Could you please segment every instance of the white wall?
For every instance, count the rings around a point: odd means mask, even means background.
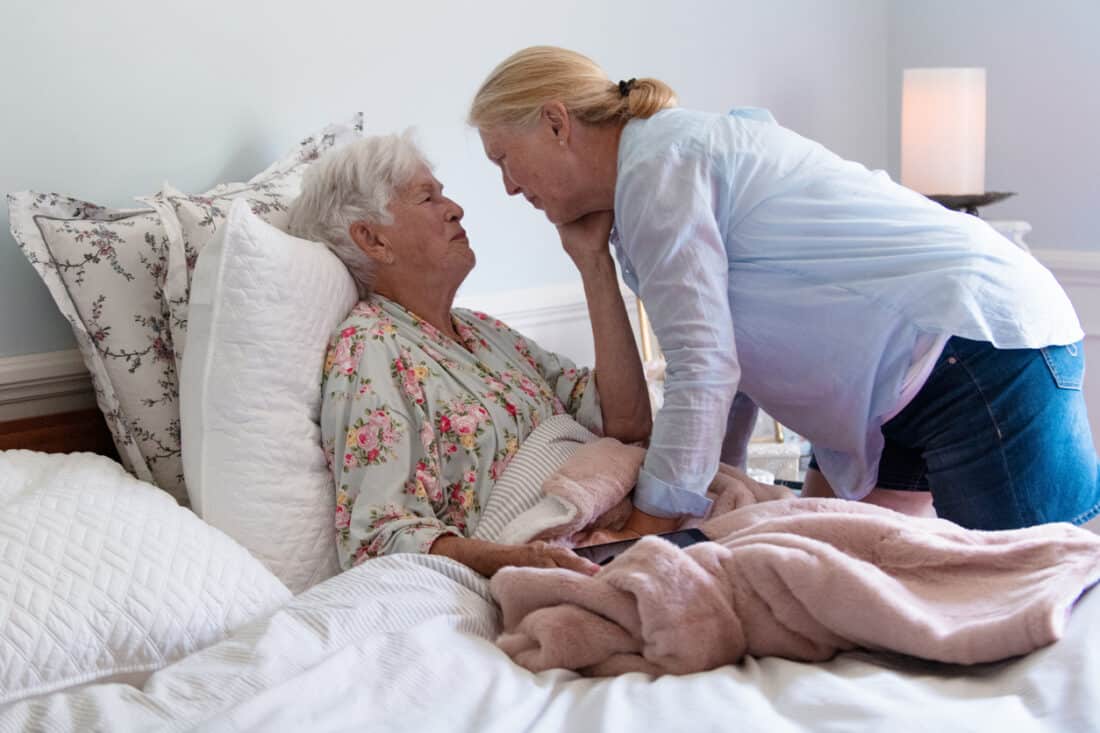
[[[1019,195],[982,211],[987,219],[1026,219],[1035,227],[1027,240],[1035,247],[1100,251],[1097,214],[1100,207],[1100,145],[1100,3],[1095,0],[891,0],[888,87],[891,105],[888,113],[890,169],[895,178],[899,169],[900,90],[903,68],[930,66],[979,66],[987,68],[987,190],[1016,191]]]
[[[0,65],[5,77],[0,130],[0,192],[28,189],[66,193],[107,205],[129,205],[131,195],[152,193],[167,179],[183,190],[200,191],[218,181],[249,178],[305,134],[327,122],[363,109],[370,131],[389,132],[415,124],[444,184],[463,207],[479,263],[462,290],[466,295],[566,283],[576,278],[549,225],[523,202],[506,199],[494,168],[484,160],[477,137],[463,124],[466,107],[481,78],[504,56],[528,44],[549,43],[576,48],[597,59],[614,77],[659,76],[677,88],[683,105],[717,111],[739,104],[770,107],[782,123],[874,168],[887,165],[884,89],[888,4],[870,0],[711,0],[562,1],[552,4],[515,0],[397,2],[202,0],[168,4],[119,0],[98,3],[16,0],[0,4]],[[68,349],[73,344],[68,328],[9,235],[6,207],[0,213],[0,357]]]

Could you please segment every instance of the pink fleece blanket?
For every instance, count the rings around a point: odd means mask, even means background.
[[[711,489],[716,511],[700,528],[714,540],[682,550],[656,537],[646,537],[592,578],[565,570],[505,568],[492,577],[491,591],[502,607],[504,630],[496,643],[518,663],[533,671],[565,667],[595,677],[632,671],[685,674],[736,662],[747,654],[817,662],[854,647],[892,651],[938,661],[967,664],[1000,660],[1032,651],[1058,640],[1075,599],[1100,578],[1100,537],[1063,523],[1005,532],[967,531],[945,520],[909,517],[883,508],[833,499],[794,499],[785,489],[758,484],[734,469],[724,466]],[[628,472],[617,471],[614,490],[601,468],[600,450],[621,451],[603,440],[562,469],[565,479],[548,480],[545,488],[565,497],[590,490],[582,514],[592,523],[614,508],[633,484]],[[585,530],[574,524],[560,529],[569,536]]]

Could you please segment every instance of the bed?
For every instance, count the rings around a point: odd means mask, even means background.
[[[0,731],[167,730],[326,730],[360,728],[414,730],[681,730],[686,728],[764,730],[845,730],[879,728],[894,730],[1096,730],[1100,724],[1100,593],[1091,590],[1077,603],[1062,641],[1017,660],[966,667],[938,664],[883,653],[848,652],[822,664],[805,664],[777,658],[752,658],[708,672],[655,678],[639,673],[589,680],[560,669],[534,675],[513,663],[494,643],[501,621],[485,580],[450,559],[428,556],[399,555],[372,561],[323,582],[293,598],[266,571],[247,588],[262,602],[238,609],[230,623],[214,624],[208,611],[189,631],[198,641],[147,661],[143,674],[101,675],[93,684],[77,683],[0,706]],[[158,542],[166,541],[166,517],[192,513],[173,505],[162,490],[129,477],[115,461],[86,453],[54,456],[26,451],[0,453],[8,480],[19,468],[33,464],[37,494],[58,476],[76,471],[81,494],[123,486],[157,504]],[[195,519],[191,528],[202,542],[226,542],[216,554],[224,566],[203,565],[204,581],[219,588],[226,585],[226,566],[248,562],[243,550]],[[148,603],[129,588],[123,600]],[[2,541],[8,562],[13,559],[12,542]],[[12,517],[11,497],[5,497],[5,516]],[[51,633],[72,620],[57,618]],[[88,578],[96,578],[94,563],[88,566]],[[61,537],[46,549],[69,541]],[[149,638],[147,646],[166,642]]]
[[[807,665],[774,658],[758,659],[704,673],[651,679],[639,674],[591,680],[558,670],[534,675],[514,665],[492,642],[498,620],[482,580],[453,562],[436,558],[399,556],[368,563],[323,583],[220,642],[159,671],[140,688],[122,684],[100,684],[27,700],[0,710],[0,730],[451,730],[455,731],[578,730],[937,730],[1095,730],[1100,724],[1100,623],[1100,595],[1094,592],[1082,599],[1061,642],[1016,661],[964,669],[864,653],[847,653],[823,664]]]

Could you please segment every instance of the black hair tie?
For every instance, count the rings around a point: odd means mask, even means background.
[[[635,86],[637,79],[633,78],[626,81],[619,80],[618,85],[618,89],[621,97],[626,97]]]

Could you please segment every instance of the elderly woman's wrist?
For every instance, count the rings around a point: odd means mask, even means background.
[[[443,532],[434,540],[429,550],[429,554],[441,555],[450,558],[459,562],[465,562],[464,557],[467,553],[466,538],[447,532]]]
[[[491,577],[500,567],[509,564],[507,547],[480,540],[448,534],[442,534],[434,541],[430,550],[430,554],[442,555],[458,562],[487,577]]]

